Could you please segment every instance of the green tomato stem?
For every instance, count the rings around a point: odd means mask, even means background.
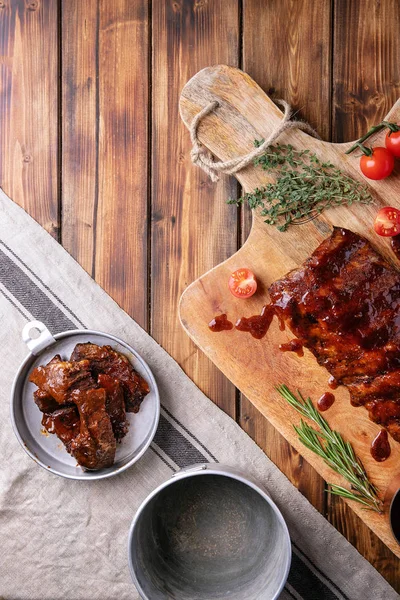
[[[358,139],[356,143],[348,150],[344,154],[348,154],[352,153],[356,149],[361,147],[360,145],[370,137],[385,128],[389,129],[389,135],[395,132],[400,131],[400,127],[395,123],[386,121],[382,121],[381,123],[377,125],[372,127],[365,135]],[[369,155],[371,154],[366,154]]]
[[[372,156],[373,152],[374,151],[370,148],[364,145],[360,142],[355,143],[355,147],[359,148],[365,156]]]

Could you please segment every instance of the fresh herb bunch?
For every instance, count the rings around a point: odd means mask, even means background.
[[[268,148],[266,153],[255,159],[254,164],[260,166],[264,170],[277,173],[276,182],[254,190],[238,199],[229,199],[228,204],[240,205],[246,202],[252,210],[260,207],[262,216],[266,217],[265,222],[270,225],[276,225],[280,231],[285,231],[290,224],[302,224],[317,217],[325,208],[341,205],[350,205],[354,203],[371,204],[373,200],[367,186],[349,177],[331,163],[320,161],[318,157],[308,149],[300,151],[296,150],[290,145],[277,145]],[[256,148],[262,145],[262,141],[255,141]]]
[[[304,399],[298,390],[298,399],[284,384],[276,388],[283,398],[304,417],[310,419],[319,427],[318,431],[302,420],[299,427],[293,426],[301,442],[309,449],[320,456],[332,469],[344,477],[350,484],[350,489],[330,483],[330,493],[361,503],[367,508],[380,513],[382,509],[382,503],[378,495],[378,489],[370,481],[361,460],[357,457],[351,444],[345,441],[337,431],[332,430],[327,422],[314,406],[310,398]]]

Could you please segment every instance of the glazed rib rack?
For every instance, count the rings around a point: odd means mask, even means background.
[[[321,244],[302,266],[271,285],[269,291],[276,314],[314,355],[320,365],[324,366],[339,384],[345,385],[349,390],[352,404],[356,406],[364,405],[373,421],[385,427],[395,440],[400,441],[400,273],[382,257],[365,238],[344,228],[334,228],[332,235]]]

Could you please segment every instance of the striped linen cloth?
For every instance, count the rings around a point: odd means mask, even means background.
[[[199,462],[219,462],[245,471],[264,487],[281,509],[290,531],[293,549],[292,567],[281,599],[314,600],[391,600],[399,597],[372,566],[319,514],[240,428],[199,391],[174,360],[120,308],[40,226],[0,190],[0,346],[2,350],[0,377],[2,394],[0,400],[0,600],[130,600],[140,598],[130,579],[127,560],[127,537],[130,524],[137,507],[150,492],[180,468]],[[9,415],[9,398],[14,375],[28,352],[21,339],[21,331],[26,322],[35,319],[43,321],[53,333],[74,329],[95,329],[116,335],[135,348],[149,364],[158,382],[162,406],[160,425],[152,446],[140,461],[117,477],[91,482],[68,480],[53,475],[36,465],[23,451],[13,433]]]

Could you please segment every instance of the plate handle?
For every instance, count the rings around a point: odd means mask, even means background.
[[[186,473],[193,473],[207,470],[209,464],[205,463],[199,463],[201,464],[190,465],[192,466],[185,467],[174,473],[171,477],[175,477]]]
[[[45,324],[39,321],[31,321],[24,326],[22,333],[22,338],[25,343],[32,354],[36,356],[44,349],[56,341],[48,329]],[[36,337],[32,337],[34,332],[40,332]]]

